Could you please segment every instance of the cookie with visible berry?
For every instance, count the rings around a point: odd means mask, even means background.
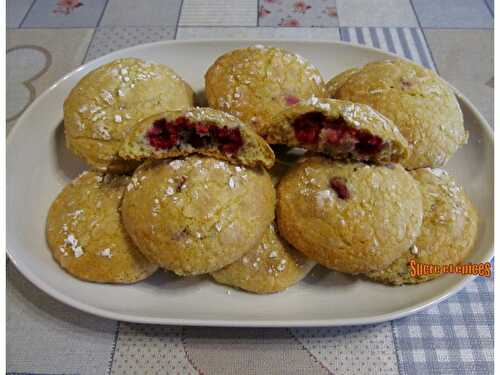
[[[307,258],[284,241],[276,231],[274,222],[269,227],[261,242],[256,248],[245,254],[242,258],[218,271],[210,275],[219,283],[232,286],[255,293],[261,294],[274,293],[282,291],[302,280],[317,263]]]
[[[251,126],[260,134],[263,127],[267,126],[274,114],[300,101],[313,97],[324,97],[326,93],[324,81],[318,69],[303,57],[283,49],[259,45],[231,51],[219,57],[205,74],[205,90],[209,106],[232,114]]]
[[[295,105],[278,114],[264,130],[266,140],[272,143],[285,144],[292,147],[300,147],[312,151],[319,152],[335,159],[376,162],[380,163],[399,162],[407,157],[408,144],[395,125],[389,120],[366,105],[338,100],[314,98]]]
[[[444,165],[449,158],[467,141],[467,133],[464,128],[463,116],[457,99],[451,87],[434,72],[409,61],[398,59],[392,59],[369,63],[358,69],[352,69],[333,78],[327,85],[330,89],[329,94],[332,98],[366,104],[393,121],[409,143],[409,156],[401,163],[408,169],[415,169],[425,167],[438,167]]]
[[[476,210],[462,187],[456,183],[454,179],[443,170],[426,168],[412,171],[412,175],[416,180],[422,193],[424,213],[421,231],[414,244],[401,256],[388,267],[380,271],[368,273],[367,277],[380,282],[397,285],[421,283],[442,276],[438,273],[411,277],[409,264],[411,260],[423,264],[441,265],[458,264],[463,262],[472,250],[477,233],[478,217]]]
[[[83,280],[104,283],[132,283],[145,279],[156,271],[158,266],[148,261],[135,246],[122,224],[119,209],[125,188],[129,182],[130,177],[105,175],[99,172],[86,172],[64,188],[52,204],[48,214],[46,230],[47,240],[53,256],[60,266],[73,276]]]
[[[292,167],[279,183],[277,190],[277,221],[280,233],[290,244],[310,258],[329,268],[346,273],[363,273],[383,269],[408,250],[415,240],[420,231],[423,214],[421,194],[416,181],[399,164],[383,165],[369,165],[361,163],[347,163],[316,156],[306,158]]]
[[[124,160],[118,156],[118,151],[125,137],[137,122],[161,111],[190,108],[193,104],[193,90],[178,75],[165,65],[147,62],[134,58],[127,58],[113,61],[94,70],[83,77],[72,90],[64,102],[64,128],[68,148],[93,168],[111,173],[118,173],[133,170],[139,163]]]
[[[234,165],[228,162],[207,157],[189,156],[182,159],[167,159],[147,162],[140,166],[135,172],[125,194],[122,205],[122,216],[125,227],[143,254],[153,262],[180,275],[197,275],[215,271],[235,261],[258,245],[274,216],[275,193],[270,176],[263,168],[250,168]]]
[[[229,161],[235,164],[250,166],[257,166],[261,165],[270,169],[274,163],[274,153],[268,144],[251,128],[232,115],[209,108],[193,108],[182,111],[170,111],[152,116],[138,124],[125,140],[118,153],[123,159],[130,160],[162,159],[189,155],[195,153]]]

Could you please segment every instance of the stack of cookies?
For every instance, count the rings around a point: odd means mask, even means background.
[[[160,268],[185,276],[208,274],[217,282],[257,293],[279,292],[303,279],[316,263],[336,271],[367,276],[373,280],[391,284],[417,283],[438,276],[410,277],[408,263],[456,264],[463,261],[472,249],[477,229],[477,213],[463,190],[445,171],[439,169],[467,139],[460,108],[451,88],[431,71],[403,60],[386,60],[343,72],[326,84],[318,70],[310,63],[296,54],[277,48],[256,46],[230,52],[218,58],[206,73],[206,96],[210,108],[194,107],[192,88],[168,67],[131,58],[114,61],[87,74],[72,91],[64,103],[64,125],[68,148],[87,162],[90,168],[64,189],[51,206],[47,222],[47,238],[55,260],[71,274],[83,280],[110,283],[133,283],[144,279]],[[300,150],[300,159],[290,156]]]

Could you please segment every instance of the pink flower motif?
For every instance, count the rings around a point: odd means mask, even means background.
[[[289,17],[288,17],[285,19],[282,18],[279,24],[279,26],[284,27],[299,27],[300,25],[299,21],[297,19]]]
[[[280,0],[264,0],[264,2],[271,4],[282,4],[282,1]]]
[[[325,13],[330,17],[337,17],[338,15],[337,10],[338,9],[334,6],[330,7],[326,7],[326,9],[322,12]]]
[[[311,8],[311,6],[306,4],[304,1],[298,1],[293,4],[294,12],[299,13],[305,14],[306,11]]]
[[[259,15],[260,17],[264,17],[270,14],[271,12],[262,5],[260,6]]]
[[[68,15],[75,9],[79,7],[85,5],[78,0],[58,0],[56,7],[53,11],[54,14],[64,15]]]

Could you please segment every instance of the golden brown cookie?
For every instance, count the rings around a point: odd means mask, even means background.
[[[280,182],[277,191],[277,220],[280,234],[294,247],[312,259],[329,268],[348,273],[362,273],[385,268],[405,252],[414,241],[419,233],[422,220],[422,198],[416,182],[400,165],[372,166],[360,163],[346,163],[317,156],[307,158],[290,169]]]
[[[63,189],[51,206],[48,214],[46,231],[48,243],[54,258],[59,264],[63,268],[72,275],[82,280],[106,283],[133,283],[144,279],[156,271],[158,267],[147,260],[138,250],[125,230],[122,224],[119,209],[125,188],[129,182],[130,177],[105,175],[99,172],[85,172]]]
[[[219,283],[228,285],[259,294],[272,293],[282,291],[303,279],[316,264],[314,261],[308,259],[298,251],[294,249],[278,235],[274,223],[269,225],[269,228],[260,243],[256,248],[245,254],[242,258],[218,271],[210,275]]]
[[[408,144],[395,125],[388,119],[378,113],[368,106],[340,100],[313,98],[307,101],[297,104],[279,113],[264,130],[266,140],[272,143],[285,144],[292,147],[299,147],[324,154],[335,159],[376,162],[380,163],[397,162],[407,157]]]
[[[138,164],[118,158],[118,150],[126,135],[135,124],[145,118],[162,111],[188,108],[193,106],[193,90],[168,67],[160,64],[146,62],[135,58],[127,58],[113,61],[96,69],[84,76],[72,90],[64,103],[64,123],[67,147],[94,168],[110,172],[124,172],[132,169]]]
[[[324,97],[326,93],[324,82],[320,72],[309,62],[300,56],[280,48],[275,48],[258,45],[252,47],[234,50],[219,57],[207,71],[205,77],[205,84],[206,94],[209,106],[232,114],[240,118],[244,122],[250,125],[260,134],[262,127],[267,125],[274,115],[289,106],[311,97]]]
[[[190,156],[184,159],[166,160],[147,162],[136,170],[124,196],[122,207],[122,214],[124,225],[133,239],[144,255],[161,266],[180,275],[196,275],[215,271],[237,260],[244,254],[257,246],[274,217],[275,193],[271,180],[267,172],[262,168],[252,169],[208,157]]]
[[[458,264],[465,260],[472,250],[477,232],[478,218],[477,213],[472,203],[461,186],[456,183],[454,179],[443,170],[426,168],[412,171],[412,175],[417,181],[422,194],[424,211],[423,221],[421,231],[414,244],[400,257],[384,270],[367,274],[368,278],[385,283],[397,285],[419,283],[433,279],[442,275],[438,273],[414,277],[410,275],[409,261],[414,260],[418,263],[425,264],[439,265]]]
[[[333,95],[350,77],[352,75],[358,72],[360,68],[352,68],[347,70],[346,70],[337,75],[329,81],[328,81],[326,85],[326,89],[328,93]]]
[[[119,154],[122,158],[135,160],[156,159],[185,156],[195,153],[229,161],[235,164],[240,164],[253,167],[261,165],[270,169],[274,163],[274,153],[268,144],[251,128],[235,117],[220,111],[209,108],[193,108],[185,111],[170,111],[155,115],[144,120],[140,123],[130,132],[120,150]]]
[[[409,144],[409,156],[402,164],[408,169],[414,169],[424,167],[438,167],[443,165],[467,139],[467,134],[464,128],[463,117],[459,104],[451,87],[434,72],[406,60],[394,59],[370,63],[357,70],[351,70],[333,78],[328,85],[331,97],[369,105],[374,109],[393,121]]]

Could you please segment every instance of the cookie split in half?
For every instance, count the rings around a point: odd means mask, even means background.
[[[406,141],[392,122],[372,109],[368,106],[339,100],[313,98],[295,105],[277,115],[273,120],[268,128],[264,130],[266,139],[272,143],[285,144],[292,147],[300,147],[312,151],[319,152],[335,159],[346,159],[358,161],[368,161],[381,163],[398,162],[406,157],[408,145]]]
[[[185,156],[195,153],[229,161],[233,163],[252,167],[260,165],[270,169],[275,161],[274,153],[268,144],[251,128],[232,115],[209,108],[193,108],[188,110],[167,112],[152,116],[138,124],[126,139],[121,147],[119,154],[123,159],[137,160],[156,159]]]

